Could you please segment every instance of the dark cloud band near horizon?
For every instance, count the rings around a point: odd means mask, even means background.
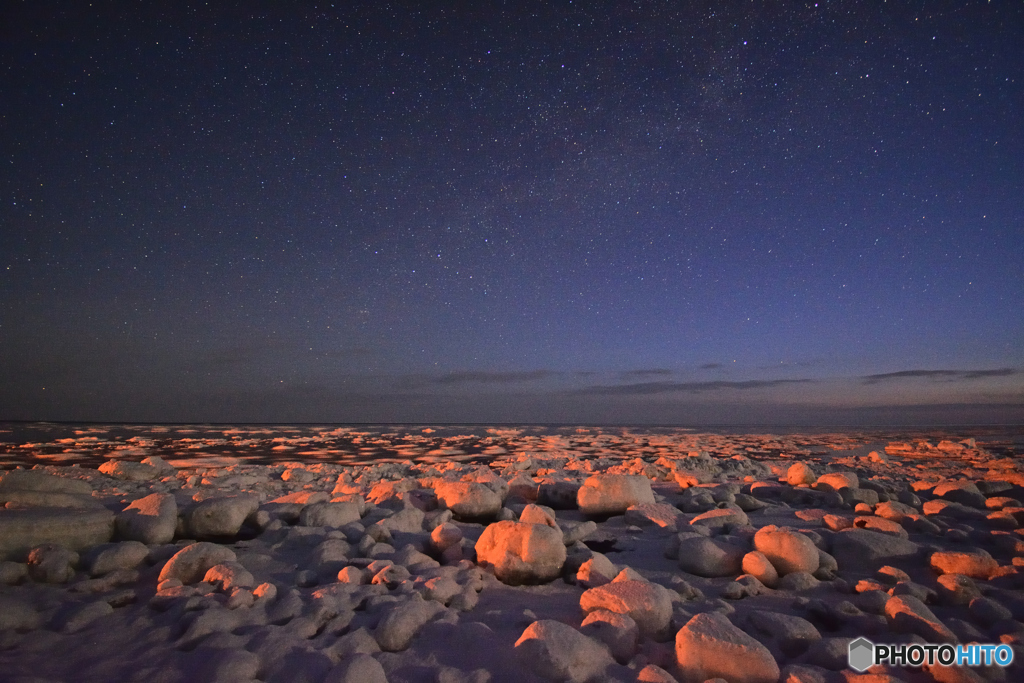
[[[732,390],[769,389],[788,385],[820,383],[828,380],[820,378],[791,378],[785,379],[730,381],[721,380],[690,382],[649,382],[613,385],[594,385],[580,389],[575,393],[601,395],[645,395],[675,393],[698,393],[725,389]],[[857,378],[865,385],[896,382],[901,380],[930,379],[942,379],[953,382],[1005,377],[1017,375],[1019,371],[1013,368],[997,368],[977,370],[927,370],[919,369],[861,376]]]
[[[674,374],[674,371],[670,369],[654,368],[652,369],[641,369],[625,371],[619,374],[623,378],[635,377],[667,376]]]
[[[507,372],[468,371],[448,373],[433,380],[433,384],[448,385],[472,383],[489,384],[515,384],[545,379],[560,374],[549,370],[532,370],[534,371]]]
[[[908,379],[945,379],[950,381],[967,380],[974,380],[988,378],[1005,377],[1017,375],[1020,371],[1014,368],[996,368],[998,369],[974,370],[926,370],[918,369],[862,376],[860,379],[866,384],[874,384],[885,382]]]
[[[675,393],[697,393],[725,389],[731,389],[742,390],[772,388],[787,385],[813,383],[812,379],[776,379],[772,380],[723,381],[684,382],[651,382],[620,385],[595,385],[578,390],[574,393],[598,395],[645,395]]]

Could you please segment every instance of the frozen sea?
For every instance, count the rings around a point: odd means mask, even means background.
[[[735,454],[807,456],[840,450],[855,450],[892,442],[940,444],[975,439],[979,446],[1004,457],[1024,457],[1024,426],[865,428],[763,426],[755,427],[689,427],[622,425],[529,424],[523,425],[433,424],[129,424],[102,423],[0,422],[0,469],[38,465],[74,465],[95,468],[108,459],[139,460],[156,455],[178,467],[212,467],[242,464],[272,464],[286,462],[352,464],[411,461],[484,461],[507,454],[526,453],[600,457],[676,455],[696,450],[721,455]]]

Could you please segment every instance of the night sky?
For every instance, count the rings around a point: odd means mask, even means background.
[[[1024,4],[1015,0],[944,2],[588,2],[90,3],[0,1],[0,419],[139,421],[498,422],[873,424],[1024,422]]]

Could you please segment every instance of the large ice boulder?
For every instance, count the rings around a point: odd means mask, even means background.
[[[493,568],[496,577],[503,582],[512,585],[550,581],[559,576],[567,556],[561,531],[546,525],[507,521],[501,521],[487,526],[475,545],[478,563],[483,566]]]
[[[641,475],[597,474],[584,481],[577,494],[577,504],[582,513],[594,515],[607,515],[622,514],[632,506],[656,503],[649,478]]]
[[[715,678],[725,679],[731,683],[777,683],[781,671],[767,647],[731,623],[727,617],[717,612],[706,612],[695,615],[677,634],[675,643],[677,662],[684,681],[703,681]]]

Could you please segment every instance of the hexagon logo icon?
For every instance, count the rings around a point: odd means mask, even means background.
[[[873,663],[874,657],[874,644],[861,636],[849,643],[848,650],[848,666],[859,673],[865,672]]]

